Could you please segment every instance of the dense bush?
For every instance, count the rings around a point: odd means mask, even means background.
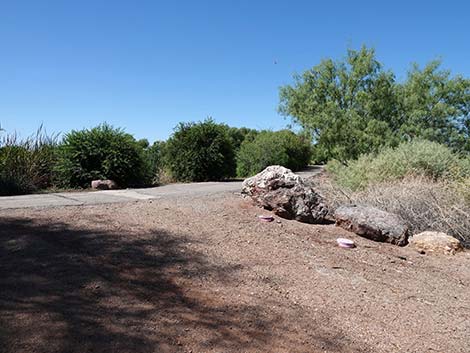
[[[180,123],[176,128],[173,134],[166,143],[165,150],[165,164],[175,179],[179,181],[197,181],[220,180],[224,178],[235,176],[235,156],[232,142],[225,125],[215,123],[212,119],[206,119],[205,121],[197,123]]]
[[[111,179],[117,182],[119,186],[123,187],[131,185],[142,185],[148,183],[151,177],[148,169],[148,165],[145,161],[144,151],[141,144],[137,143],[133,136],[121,130],[105,124],[94,128],[71,132],[65,135],[63,142],[60,147],[59,159],[57,168],[58,180],[61,186],[68,187],[88,187],[93,179]]]
[[[146,165],[146,169],[149,174],[149,179],[153,185],[160,184],[161,180],[161,176],[162,170],[164,166],[163,162],[164,158],[165,142],[161,141],[157,141],[152,145],[147,145],[144,149],[144,157]]]
[[[300,170],[310,162],[311,154],[311,146],[309,140],[298,135],[289,130],[274,131],[262,131],[255,135],[253,139],[247,139],[242,143],[237,158],[237,174],[242,177],[250,176],[259,172],[270,165],[281,165],[294,171]]]
[[[232,143],[235,153],[238,153],[242,143],[247,139],[248,140],[253,140],[256,136],[258,134],[258,130],[246,128],[247,127],[236,128],[238,127],[228,127],[227,125],[228,133],[228,134],[232,142]]]
[[[457,180],[470,175],[470,162],[468,158],[462,158],[447,147],[434,142],[418,140],[411,142],[401,144],[396,148],[389,148],[383,149],[379,154],[370,154],[364,155],[353,161],[349,161],[346,165],[336,161],[332,161],[327,165],[327,169],[334,177],[338,184],[351,190],[363,189],[372,184],[385,181],[398,180],[411,175],[418,175],[427,177],[433,180]]]
[[[49,136],[40,128],[34,136],[21,140],[14,134],[3,136],[0,142],[0,195],[9,195],[30,193],[51,186],[53,178],[53,170],[56,159],[56,154],[57,138],[54,136]]]

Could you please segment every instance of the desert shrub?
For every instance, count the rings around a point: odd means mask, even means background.
[[[336,161],[328,162],[327,169],[334,177],[337,183],[352,190],[364,189],[369,185],[380,182],[398,180],[407,176],[414,175],[424,176],[434,180],[458,180],[470,175],[470,161],[460,156],[447,147],[438,143],[422,140],[419,140],[400,144],[397,148],[387,148],[376,154],[368,154],[360,156],[357,160],[349,161],[346,165]]]
[[[115,181],[122,187],[132,185],[132,186],[147,184],[150,177],[142,146],[137,143],[133,136],[118,128],[114,128],[106,123],[93,128],[77,131],[73,130],[65,136],[59,150],[59,157],[57,169],[59,185],[66,187],[88,187],[93,179],[110,179]]]
[[[4,135],[0,141],[0,195],[10,195],[31,193],[51,186],[53,181],[53,172],[56,161],[57,151],[57,137],[46,135],[41,126],[35,135],[22,140],[15,134]]]
[[[375,184],[371,184],[365,189],[352,192],[339,186],[330,180],[324,179],[315,186],[329,202],[329,206],[333,209],[340,205],[349,203],[372,206],[399,215],[408,223],[415,234],[426,230],[441,231],[453,236],[460,240],[468,247],[470,246],[470,208],[468,187],[470,186],[469,179],[465,181],[453,182],[432,179],[422,176],[416,177],[406,177],[399,180],[387,181]]]
[[[462,196],[468,205],[470,205],[470,177],[467,177],[455,183],[455,187],[457,191],[458,190],[460,195]]]
[[[212,119],[206,119],[205,121],[196,123],[180,123],[175,129],[173,134],[166,143],[164,156],[165,164],[174,179],[180,181],[200,181],[219,180],[234,176],[235,172],[235,156],[233,146],[225,125],[215,123]]]
[[[309,164],[311,156],[311,146],[309,141],[301,136],[297,135],[289,130],[274,131],[260,131],[254,138],[245,140],[241,145],[237,158],[237,174],[242,177],[250,176],[259,172],[271,165],[281,165],[294,171],[299,170]]]
[[[470,79],[459,75],[452,76],[450,71],[441,68],[441,61],[433,60],[423,67],[413,64],[402,82],[398,82],[393,72],[386,70],[376,57],[374,49],[363,46],[359,50],[348,49],[345,58],[338,60],[332,58],[324,59],[317,65],[299,74],[295,74],[293,83],[280,88],[280,101],[279,112],[312,133],[321,159],[345,161],[358,158],[362,154],[376,152],[384,146],[395,146],[399,142],[407,141],[413,136],[441,143],[458,151],[470,152],[468,109],[470,102]]]

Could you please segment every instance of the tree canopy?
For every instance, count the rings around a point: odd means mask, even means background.
[[[455,149],[470,151],[468,139],[470,130],[469,116],[470,108],[470,81],[460,76],[451,77],[450,72],[440,69],[440,61],[432,61],[423,70],[414,64],[403,83],[398,83],[393,73],[384,69],[382,65],[376,58],[374,49],[363,46],[360,50],[348,50],[345,60],[335,61],[327,58],[301,75],[294,75],[294,84],[282,87],[280,91],[280,101],[279,112],[290,117],[313,136],[315,147],[315,158],[320,161],[334,158],[343,161],[357,157],[361,154],[377,151],[384,146],[395,146],[401,141],[419,137],[446,144]]]

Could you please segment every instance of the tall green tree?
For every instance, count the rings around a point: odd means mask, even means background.
[[[344,162],[349,159],[357,158],[360,154],[374,152],[385,146],[395,146],[398,142],[419,138],[443,143],[456,149],[470,151],[469,135],[470,131],[470,81],[460,76],[451,77],[449,71],[441,70],[439,61],[433,61],[422,70],[414,64],[404,83],[397,83],[392,72],[384,70],[382,64],[376,59],[374,50],[364,46],[359,50],[348,50],[346,57],[343,61],[324,60],[318,65],[300,75],[294,75],[294,84],[282,87],[280,91],[280,102],[279,111],[311,133],[315,144],[315,159],[320,160],[337,159]]]
[[[409,72],[406,81],[396,87],[398,98],[401,124],[399,132],[402,139],[412,139],[418,137],[445,144],[457,150],[463,150],[470,151],[469,135],[470,131],[470,80],[459,76],[451,77],[450,71],[441,69],[441,61],[432,61],[422,69],[415,63]]]
[[[381,64],[375,59],[375,50],[363,47],[359,50],[348,50],[346,59],[342,61],[324,60],[318,65],[300,75],[294,75],[294,84],[282,87],[280,93],[281,101],[279,111],[286,116],[291,116],[294,121],[312,134],[316,147],[317,153],[322,154],[327,159],[334,158],[344,161],[363,153],[378,149],[383,143],[388,144],[392,142],[393,128],[397,123],[397,116],[394,88],[395,82],[393,73],[384,71]]]

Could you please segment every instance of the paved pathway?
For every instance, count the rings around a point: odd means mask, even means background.
[[[98,204],[122,202],[128,202],[134,200],[140,200],[157,199],[165,197],[176,197],[193,196],[201,194],[208,194],[226,192],[238,192],[241,188],[241,182],[209,182],[205,183],[173,184],[158,187],[138,189],[95,191],[71,192],[25,195],[17,196],[0,197],[0,209],[36,207],[50,207],[80,205]]]
[[[179,198],[187,196],[207,195],[228,192],[240,192],[242,181],[232,181],[230,182],[208,182],[200,183],[172,184],[158,187],[137,189],[71,192],[40,194],[0,197],[0,209],[24,208],[35,207],[52,207],[99,204],[112,203],[175,197]],[[320,169],[317,167],[312,167],[302,172],[297,173],[305,177],[318,173]]]

